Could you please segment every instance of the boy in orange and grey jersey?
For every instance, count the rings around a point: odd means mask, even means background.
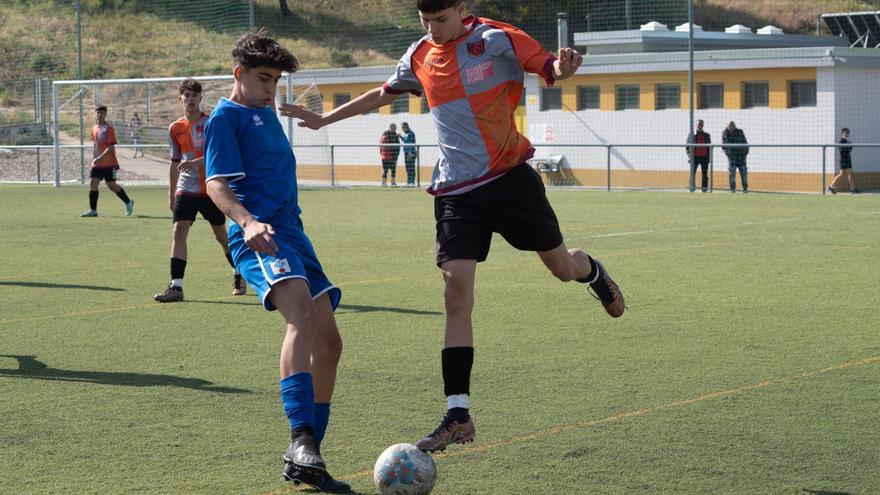
[[[202,85],[196,80],[188,77],[178,87],[179,97],[184,108],[185,115],[169,126],[169,141],[171,149],[171,161],[169,169],[169,206],[173,213],[173,232],[170,265],[171,281],[165,292],[153,296],[157,302],[175,302],[183,300],[183,281],[187,260],[187,239],[189,231],[198,213],[209,222],[216,239],[221,246],[228,262],[233,268],[233,296],[246,294],[246,283],[235,269],[228,246],[225,216],[207,195],[205,180],[204,147],[204,129],[209,116],[201,111]]]
[[[580,249],[566,249],[555,213],[548,202],[540,176],[525,162],[535,153],[528,139],[517,132],[513,116],[523,91],[524,71],[539,74],[549,85],[574,74],[583,61],[581,55],[569,48],[561,48],[558,58],[542,49],[538,43],[524,32],[507,24],[467,15],[464,0],[417,0],[420,19],[427,35],[410,46],[383,87],[376,88],[321,116],[299,105],[281,105],[281,115],[302,119],[299,125],[314,129],[389,104],[403,92],[426,95],[439,140],[440,157],[427,192],[435,196],[437,262],[446,283],[444,294],[446,311],[445,346],[440,356],[448,411],[438,427],[415,445],[423,451],[443,450],[450,444],[472,441],[476,431],[469,413],[469,385],[474,355],[472,320],[476,264],[486,258],[494,231],[517,249],[537,252],[544,265],[561,281],[576,281],[588,284],[611,317],[620,317],[625,309],[623,294],[602,265]]]
[[[98,187],[101,181],[105,181],[108,188],[116,194],[125,205],[125,215],[129,217],[132,213],[134,202],[129,198],[123,188],[117,184],[117,173],[119,169],[119,164],[115,154],[116,136],[115,127],[106,119],[107,113],[107,106],[100,105],[95,108],[95,117],[96,123],[91,130],[92,140],[94,144],[90,175],[89,209],[79,215],[83,217],[97,217]]]

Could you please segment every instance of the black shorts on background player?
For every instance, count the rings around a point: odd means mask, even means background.
[[[209,197],[181,195],[176,196],[173,213],[173,222],[184,221],[195,221],[198,212],[212,225],[223,225],[226,220],[225,216],[213,202]]]
[[[90,170],[90,178],[95,179],[103,180],[106,182],[113,182],[117,181],[118,168],[98,167],[92,167]]]

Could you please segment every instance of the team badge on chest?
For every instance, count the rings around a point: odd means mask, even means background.
[[[485,40],[481,40],[473,43],[467,43],[467,49],[468,55],[472,58],[478,58],[484,54],[485,48]]]

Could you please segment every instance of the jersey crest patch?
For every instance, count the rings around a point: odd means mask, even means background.
[[[484,53],[485,49],[485,40],[481,40],[473,43],[467,43],[467,49],[468,55],[472,58],[479,58]]]

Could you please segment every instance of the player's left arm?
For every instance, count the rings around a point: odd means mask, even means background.
[[[574,75],[581,65],[583,61],[583,57],[574,48],[566,47],[559,50],[557,59],[553,64],[553,73],[555,80],[562,80]]]
[[[206,186],[209,197],[222,212],[244,229],[244,239],[247,246],[256,252],[275,255],[279,248],[273,238],[275,231],[272,225],[260,222],[243,206],[229,186],[226,179],[222,177],[215,177],[208,181]]]

